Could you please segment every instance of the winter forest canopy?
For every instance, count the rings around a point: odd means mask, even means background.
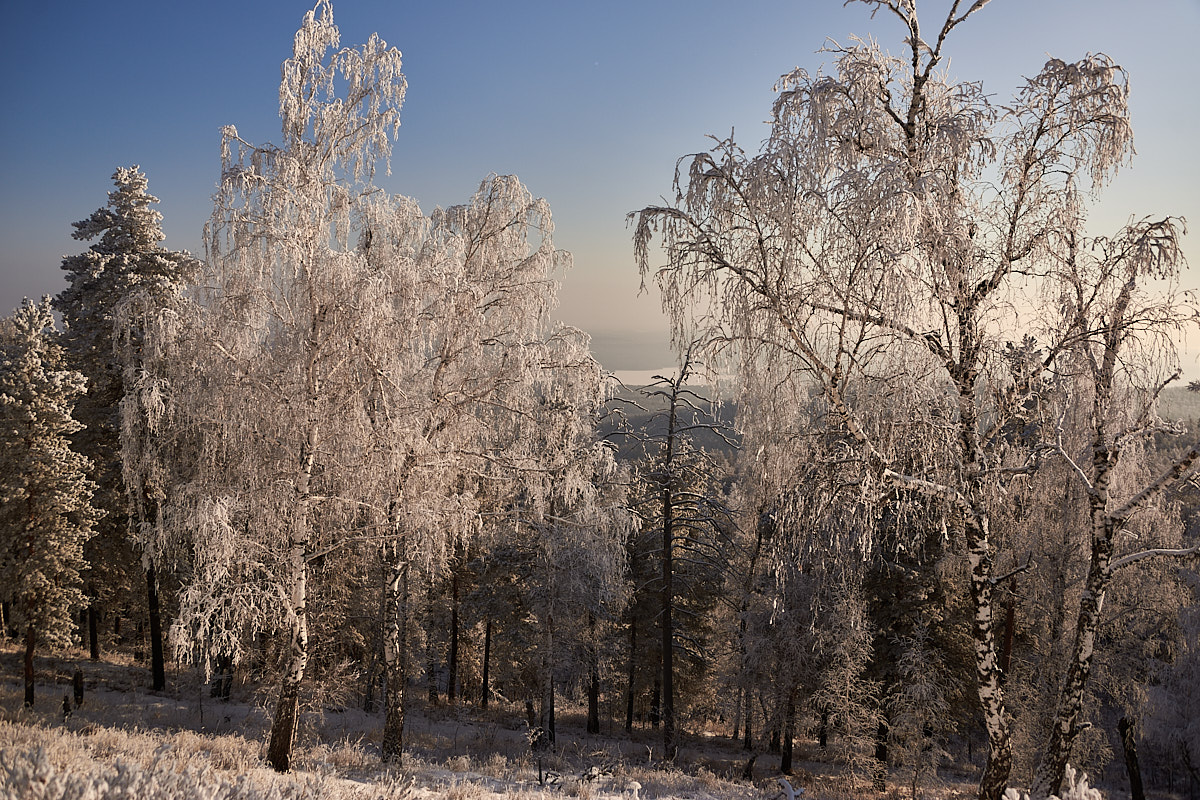
[[[279,85],[280,140],[261,145],[223,128],[218,186],[200,257],[168,249],[145,173],[118,167],[107,204],[73,227],[89,249],[62,262],[68,285],[52,302],[25,303],[0,325],[0,570],[4,634],[21,653],[24,705],[39,702],[34,655],[82,643],[96,660],[134,625],[147,642],[154,691],[167,690],[167,661],[204,678],[227,701],[235,684],[269,689],[266,761],[279,773],[292,769],[308,712],[354,705],[376,715],[378,761],[402,767],[413,707],[497,707],[528,729],[534,753],[554,753],[563,715],[580,711],[589,735],[650,725],[667,766],[703,735],[741,743],[750,780],[756,754],[792,776],[802,747],[865,788],[932,786],[949,770],[975,783],[981,800],[1086,796],[1076,766],[1123,792],[1200,790],[1200,599],[1196,420],[1176,421],[1163,403],[1179,397],[1178,343],[1196,321],[1196,299],[1181,288],[1183,219],[1134,208],[1128,225],[1097,235],[1088,213],[1133,152],[1127,74],[1104,53],[1038,65],[1009,100],[944,71],[957,31],[992,12],[983,0],[918,15],[914,0],[850,0],[892,21],[893,40],[828,42],[825,68],[782,75],[761,144],[715,136],[710,150],[680,158],[668,196],[628,215],[642,281],[659,288],[678,354],[677,370],[640,389],[618,386],[590,353],[588,334],[550,319],[572,256],[556,247],[551,208],[513,176],[489,174],[465,203],[424,213],[416,200],[382,191],[407,87],[399,51],[380,38],[344,47],[327,0],[305,15]]]

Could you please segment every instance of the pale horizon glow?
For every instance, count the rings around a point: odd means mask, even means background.
[[[623,373],[670,372],[672,360],[656,290],[641,295],[625,214],[671,194],[675,159],[708,147],[707,134],[726,136],[732,128],[748,152],[764,137],[776,79],[797,65],[814,72],[832,59],[818,51],[826,41],[872,36],[895,53],[900,47],[900,29],[888,14],[838,0],[770,0],[733,7],[713,0],[667,0],[579,5],[541,0],[515,4],[418,3],[375,0],[333,1],[343,45],[356,45],[375,32],[402,51],[409,88],[389,175],[378,180],[386,190],[416,198],[424,210],[466,201],[487,173],[513,173],[554,209],[556,246],[573,252],[576,267],[564,276],[557,317],[592,334],[594,352],[607,368]],[[168,247],[200,253],[202,228],[218,175],[219,129],[231,123],[252,142],[278,141],[278,73],[309,0],[268,0],[258,3],[163,4],[149,0],[116,0],[106,4],[18,4],[9,9],[0,61],[11,76],[9,110],[0,119],[0,142],[5,178],[0,189],[0,311],[6,315],[25,296],[55,295],[64,286],[59,260],[88,246],[70,238],[71,225],[104,204],[115,168],[139,163],[161,204]],[[1071,60],[1104,51],[1129,71],[1137,156],[1108,189],[1092,220],[1097,231],[1112,230],[1133,216],[1174,214],[1200,221],[1200,157],[1192,140],[1200,124],[1200,64],[1191,51],[1200,29],[1200,2],[1165,0],[1136,4],[1112,0],[994,0],[948,40],[949,71],[956,79],[979,80],[999,104],[1050,56]],[[927,27],[939,22],[948,2],[919,4]],[[1193,341],[1182,365],[1186,376],[1200,376]],[[1194,233],[1184,245],[1194,270],[1200,270],[1200,251]],[[1188,274],[1183,285],[1200,288],[1198,274]]]

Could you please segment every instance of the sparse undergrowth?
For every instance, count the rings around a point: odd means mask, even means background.
[[[269,726],[268,698],[250,683],[237,686],[229,702],[214,700],[194,672],[172,672],[166,692],[150,692],[148,671],[120,653],[95,663],[76,650],[37,660],[37,702],[32,710],[23,708],[16,650],[0,642],[0,800],[68,800],[98,798],[237,800],[351,800],[444,797],[460,800],[495,798],[685,798],[695,800],[768,800],[785,797],[767,755],[758,758],[753,781],[740,779],[748,754],[719,734],[690,737],[674,762],[660,761],[659,731],[584,736],[582,721],[563,715],[556,746],[538,757],[529,751],[521,709],[495,706],[485,712],[468,706],[428,706],[416,701],[406,729],[406,751],[401,765],[387,769],[378,759],[381,716],[351,709],[310,711],[303,716],[293,772],[281,776],[264,765],[264,744]],[[882,794],[847,776],[843,767],[820,758],[815,747],[802,746],[791,784],[805,790],[805,800],[848,800],[861,797],[910,798],[910,787],[897,784]],[[969,776],[961,783],[941,781],[922,789],[917,797],[946,800],[974,795]],[[76,665],[85,675],[85,701],[64,719],[63,706]]]
[[[720,753],[719,743],[684,749],[676,763],[658,762],[655,747],[634,736],[581,736],[569,720],[562,722],[556,748],[536,759],[529,751],[519,710],[479,712],[462,706],[413,709],[406,732],[406,752],[400,768],[386,769],[379,761],[379,716],[353,710],[305,713],[292,773],[280,776],[264,765],[264,743],[269,721],[263,698],[250,686],[239,686],[230,702],[215,701],[193,673],[172,673],[167,692],[149,693],[144,667],[120,655],[93,663],[77,651],[37,660],[37,704],[31,709],[23,708],[16,651],[0,644],[0,756],[0,800],[102,798],[252,800],[395,798],[419,797],[478,798],[510,797],[653,798],[764,798],[775,792],[775,784],[759,771],[760,784],[733,781],[716,774],[742,757]],[[71,675],[78,664],[85,676],[85,701],[64,718],[63,699],[71,694]],[[817,797],[846,796],[838,791]]]

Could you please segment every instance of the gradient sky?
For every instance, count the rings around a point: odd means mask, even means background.
[[[665,368],[671,361],[656,291],[640,297],[625,214],[669,193],[676,158],[707,148],[706,134],[727,135],[732,127],[748,152],[764,138],[776,79],[796,65],[814,71],[830,57],[817,52],[828,37],[873,36],[894,53],[901,49],[899,28],[891,16],[837,0],[613,0],[585,3],[563,0],[458,1],[335,0],[333,13],[345,45],[357,45],[374,31],[402,51],[409,86],[390,176],[378,179],[389,191],[417,198],[424,209],[465,202],[488,172],[517,173],[533,193],[548,198],[556,219],[556,245],[574,252],[576,268],[564,278],[558,317],[591,332],[595,352],[607,368],[626,371]],[[278,141],[277,95],[280,63],[290,55],[292,35],[311,4],[306,0],[39,2],[1,0],[5,24],[0,36],[0,71],[9,76],[0,130],[0,314],[22,300],[62,290],[61,257],[87,248],[70,238],[71,224],[104,204],[115,167],[140,163],[159,199],[168,247],[200,253],[200,233],[218,177],[219,128],[231,123],[251,142]],[[1113,230],[1131,215],[1177,214],[1200,224],[1200,0],[996,0],[953,34],[946,47],[953,77],[981,81],[998,102],[1005,102],[1023,75],[1036,73],[1049,55],[1072,61],[1090,51],[1107,53],[1130,72],[1137,157],[1110,188],[1093,219],[1098,232]],[[1194,233],[1185,247],[1194,270],[1184,283],[1200,287],[1200,248]],[[939,25],[948,1],[920,3],[926,29]],[[1200,374],[1195,354],[1187,355],[1185,374]]]

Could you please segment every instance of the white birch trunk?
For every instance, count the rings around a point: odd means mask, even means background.
[[[297,501],[288,557],[288,568],[285,585],[289,586],[290,619],[291,623],[290,640],[275,715],[271,727],[267,760],[277,772],[288,772],[298,721],[298,706],[299,692],[308,660],[307,586],[307,559],[310,537],[311,478],[318,437],[318,425],[311,421],[302,450],[299,475],[296,483]]]
[[[402,536],[399,545],[395,548],[385,593],[384,646],[385,673],[387,684],[384,727],[381,749],[382,761],[387,762],[399,762],[403,749],[404,711],[404,694],[407,678],[405,663],[406,653],[408,560],[404,550],[404,540]]]

